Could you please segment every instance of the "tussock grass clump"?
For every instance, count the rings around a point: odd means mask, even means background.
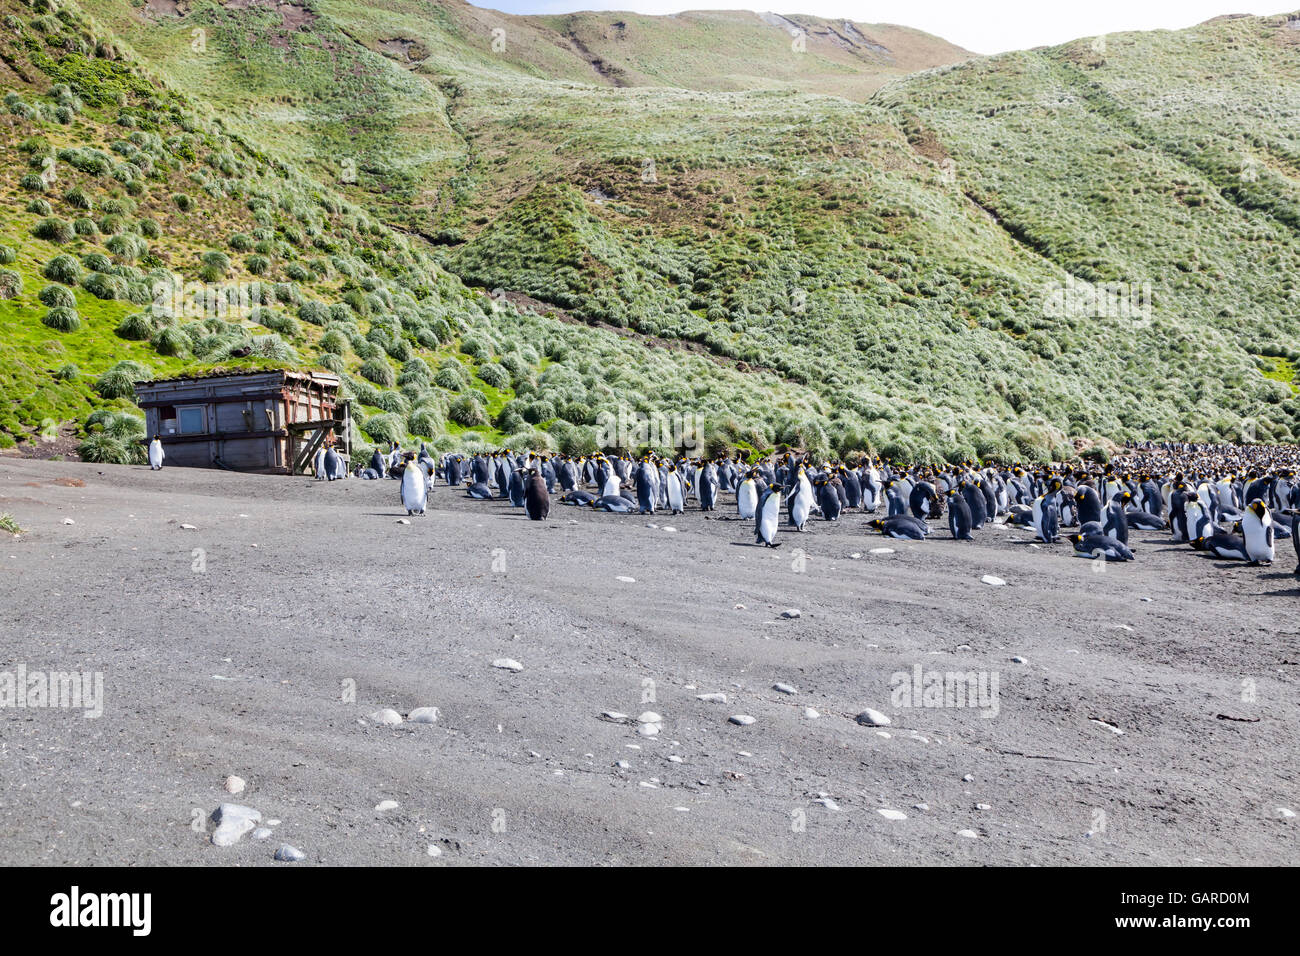
[[[0,531],[16,536],[23,534],[25,530],[20,527],[12,514],[7,513],[0,513]]]
[[[151,317],[144,313],[138,312],[127,315],[118,325],[115,330],[115,334],[122,338],[135,341],[144,341],[150,339],[154,332],[154,323]]]
[[[23,288],[23,279],[20,273],[12,270],[2,269],[0,273],[0,299],[11,299],[21,295]]]
[[[488,418],[485,407],[486,403],[482,393],[472,390],[461,395],[452,401],[448,410],[448,418],[465,427],[476,427],[488,424]]]
[[[51,259],[42,270],[42,274],[45,278],[68,285],[76,285],[80,282],[81,274],[81,266],[75,258],[66,254],[60,254]]]
[[[81,327],[81,319],[75,309],[62,306],[56,306],[48,310],[41,320],[44,325],[57,331],[67,333],[78,331]]]
[[[373,383],[382,387],[391,388],[397,383],[392,367],[383,358],[375,357],[365,360],[359,370],[360,374]]]
[[[148,379],[152,376],[152,369],[132,361],[124,361],[116,364],[99,376],[95,381],[94,388],[105,399],[134,398],[134,387],[136,382]]]

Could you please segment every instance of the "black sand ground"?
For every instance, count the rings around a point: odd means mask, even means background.
[[[532,524],[500,502],[473,502],[438,485],[429,516],[398,524],[397,483],[244,476],[204,470],[124,468],[0,458],[0,512],[12,512],[27,534],[0,537],[0,669],[102,671],[105,715],[96,720],[54,708],[0,710],[0,864],[266,864],[283,841],[328,864],[577,863],[963,863],[1212,864],[1297,863],[1299,794],[1297,587],[1289,541],[1274,568],[1250,568],[1205,558],[1152,533],[1135,534],[1138,562],[1097,572],[1064,544],[1033,549],[1026,531],[986,529],[976,542],[890,542],[866,531],[862,515],[781,534],[779,550],[752,547],[752,524],[720,516],[613,516],[557,506],[547,523]],[[998,675],[998,711],[892,706],[891,675],[915,668]],[[272,839],[216,848],[203,818],[227,799],[281,821]],[[437,724],[384,729],[366,719],[382,706],[406,713],[420,705],[440,708]],[[604,710],[663,715],[659,737],[599,719]],[[852,720],[867,706],[892,716],[886,735]],[[238,798],[220,789],[228,773],[249,781]],[[518,674],[490,666],[505,656],[525,665]],[[726,705],[697,701],[706,692],[725,692]],[[735,713],[757,718],[746,728],[726,722]],[[798,688],[792,697],[770,689],[778,680]],[[813,803],[824,792],[840,810]]]

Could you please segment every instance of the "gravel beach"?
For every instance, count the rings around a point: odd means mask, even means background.
[[[1271,569],[1215,561],[1155,533],[1134,533],[1135,563],[1103,566],[1075,558],[1067,542],[1037,547],[1026,530],[986,526],[973,542],[952,542],[944,525],[926,542],[893,541],[869,532],[860,513],[779,533],[780,549],[754,547],[752,522],[736,520],[730,494],[715,515],[617,516],[554,504],[548,521],[529,523],[518,509],[435,485],[427,517],[405,518],[395,481],[319,481],[178,468],[114,467],[0,457],[0,505],[26,532],[0,536],[0,672],[103,674],[102,717],[74,708],[6,706],[0,714],[0,863],[21,865],[888,864],[1292,865],[1299,860],[1300,670],[1293,546],[1285,540]],[[899,699],[934,673],[974,675],[990,698],[972,701]],[[256,815],[227,812],[221,847],[212,815],[223,803],[252,808]]]

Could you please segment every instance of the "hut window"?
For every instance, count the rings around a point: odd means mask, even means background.
[[[180,434],[197,434],[205,431],[204,416],[204,410],[202,406],[190,406],[186,407],[179,407],[177,411],[179,430]]]

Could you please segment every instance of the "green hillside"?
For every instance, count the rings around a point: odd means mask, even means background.
[[[86,0],[82,9],[0,0],[14,34],[0,41],[4,89],[18,94],[0,131],[6,177],[0,243],[13,250],[22,293],[0,303],[5,330],[0,427],[10,441],[128,403],[94,387],[113,361],[139,361],[160,375],[185,367],[287,360],[346,371],[371,440],[406,432],[452,444],[469,428],[480,440],[590,447],[598,413],[628,407],[702,416],[719,446],[791,444],[842,453],[866,447],[905,457],[1062,457],[1075,439],[1238,438],[1248,421],[1258,440],[1294,440],[1300,429],[1293,389],[1300,248],[1300,18],[1229,18],[1175,33],[1127,34],[984,59],[912,30],[809,19],[709,12],[658,18],[612,13],[519,19],[453,2],[306,3]],[[189,280],[267,282],[275,304],[215,321],[159,315],[137,289],[163,269]],[[60,253],[78,258],[76,332],[44,326],[43,270]],[[51,189],[34,186],[50,156],[60,179]],[[113,292],[86,275],[117,275],[126,287]],[[66,150],[100,151],[108,162],[63,157]]]

